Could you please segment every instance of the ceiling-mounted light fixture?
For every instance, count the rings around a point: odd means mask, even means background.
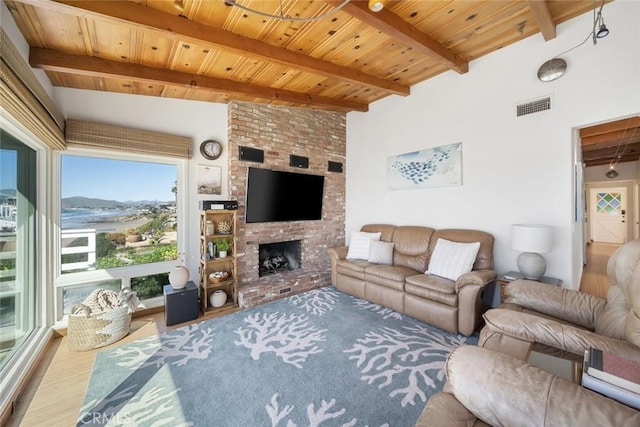
[[[321,20],[339,11],[343,7],[351,1],[349,0],[345,0],[339,5],[332,9],[328,12],[318,16],[308,17],[294,17],[287,15],[285,15],[284,10],[283,0],[280,0],[279,14],[273,14],[254,9],[249,7],[238,4],[237,0],[225,0],[226,5],[237,7],[243,10],[265,17],[284,21],[301,22],[309,22]]]
[[[604,22],[604,19],[602,15],[602,11],[604,6],[604,0],[602,0],[602,3],[597,13],[594,7],[594,19],[592,32],[593,40],[593,44],[595,45],[597,44],[597,40],[605,37],[609,35],[609,31]],[[598,31],[595,30],[598,26]]]
[[[368,8],[373,12],[377,12],[381,11],[384,7],[384,2],[380,0],[369,0],[368,3]]]
[[[557,79],[561,77],[565,72],[567,68],[567,64],[565,60],[560,58],[554,58],[541,65],[538,71],[538,77],[540,81],[547,82],[552,81]]]
[[[599,9],[596,13],[597,6],[593,10],[594,16],[592,29],[588,36],[579,44],[547,61],[540,66],[537,74],[540,81],[549,82],[558,79],[565,73],[567,66],[567,62],[559,57],[581,46],[591,38],[595,46],[598,39],[606,37],[609,33],[609,31],[606,26],[602,15],[602,11],[604,6],[605,0],[603,0]],[[598,26],[598,31],[595,30]]]
[[[618,176],[618,172],[615,169],[614,165],[610,165],[609,170],[605,173],[606,177],[612,179],[617,177]]]
[[[596,34],[596,38],[603,38],[609,35],[609,31],[603,21],[602,23],[599,27],[599,29],[597,33]]]

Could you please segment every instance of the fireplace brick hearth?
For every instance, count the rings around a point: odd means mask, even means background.
[[[229,197],[238,201],[238,217],[237,232],[238,238],[237,257],[240,307],[250,307],[330,284],[330,264],[326,248],[344,245],[345,209],[345,173],[327,172],[328,160],[345,164],[346,148],[346,117],[344,113],[328,112],[297,108],[238,102],[229,102],[228,130],[229,134]],[[325,176],[322,219],[317,221],[300,221],[245,224],[245,203],[247,172],[249,167],[257,167]],[[260,276],[259,271],[259,246],[262,244],[300,240],[300,254],[301,268]],[[264,164],[242,161],[238,158],[239,146],[247,146],[264,150]],[[289,156],[292,154],[309,158],[309,169],[300,169],[289,166]]]

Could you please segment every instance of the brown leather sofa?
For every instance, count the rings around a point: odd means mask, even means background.
[[[525,361],[532,350],[574,360],[581,361],[585,351],[592,347],[612,352],[629,359],[640,361],[640,239],[625,243],[613,253],[607,264],[607,274],[609,281],[608,295],[606,299],[567,289],[552,287],[538,282],[523,280],[511,282],[505,289],[505,303],[498,308],[487,311],[484,315],[485,325],[480,334],[479,346],[503,352]]]
[[[361,260],[347,259],[348,247],[329,248],[332,282],[337,289],[405,314],[453,333],[472,334],[479,324],[483,310],[481,294],[486,285],[496,279],[496,273],[493,269],[493,235],[482,231],[458,229],[435,230],[425,226],[398,226],[386,224],[371,224],[361,227],[362,232],[381,232],[380,240],[394,243],[392,265],[383,265]],[[463,274],[455,281],[432,275],[425,274],[436,243],[439,238],[462,243],[480,242],[480,246],[471,272]]]
[[[430,398],[417,423],[417,427],[437,426],[442,427],[519,426],[603,426],[628,427],[640,425],[640,412],[600,395],[508,355],[479,347],[461,346],[451,352],[447,360],[445,369],[447,378],[443,391]]]

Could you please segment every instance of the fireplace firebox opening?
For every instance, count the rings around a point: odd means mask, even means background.
[[[295,241],[277,242],[259,245],[259,277],[297,269],[301,268],[301,240],[293,240]]]

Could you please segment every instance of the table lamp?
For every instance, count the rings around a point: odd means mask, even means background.
[[[546,270],[546,262],[544,258],[540,253],[547,253],[551,251],[552,245],[552,228],[546,225],[528,224],[514,224],[512,227],[512,248],[521,252],[518,258],[517,263],[519,271],[528,279],[539,280],[544,274]]]

